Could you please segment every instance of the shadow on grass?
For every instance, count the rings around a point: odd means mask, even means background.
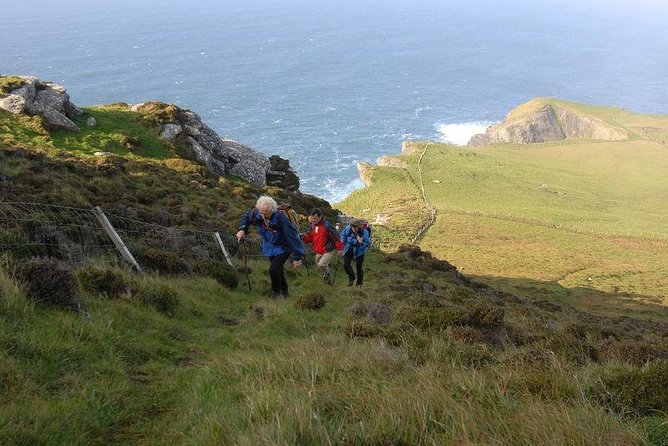
[[[602,317],[633,317],[668,322],[668,306],[664,306],[662,297],[625,293],[612,293],[585,287],[566,288],[556,282],[544,282],[526,278],[513,278],[482,276],[473,276],[469,279],[474,283],[483,284],[497,290],[514,295],[521,299],[530,301],[537,305],[556,312],[583,312]]]

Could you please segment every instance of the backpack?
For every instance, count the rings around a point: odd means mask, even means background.
[[[278,206],[278,210],[283,213],[287,216],[289,221],[299,230],[299,219],[298,215],[295,210],[294,210],[290,204],[285,203]]]

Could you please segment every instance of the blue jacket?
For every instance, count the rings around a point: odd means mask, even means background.
[[[304,255],[304,249],[301,242],[297,228],[290,222],[285,212],[275,211],[272,215],[268,224],[269,225],[265,225],[263,218],[257,209],[253,209],[243,215],[240,222],[239,229],[243,230],[247,233],[250,225],[256,225],[258,233],[261,237],[263,241],[262,248],[263,255],[267,257],[272,257],[287,252],[291,252],[293,260],[301,260]]]
[[[362,232],[362,236],[363,242],[359,243],[356,234],[354,234],[350,225],[347,225],[341,233],[341,240],[344,245],[343,253],[344,257],[351,249],[354,257],[359,257],[365,254],[367,248],[370,244],[369,233],[365,228]]]

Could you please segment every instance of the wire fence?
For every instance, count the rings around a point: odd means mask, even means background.
[[[94,259],[116,259],[125,254],[119,249],[119,240],[139,265],[155,262],[157,257],[186,260],[215,259],[233,263],[244,256],[251,257],[262,257],[259,237],[250,237],[240,244],[234,236],[219,231],[194,228],[169,227],[103,212],[100,208],[91,209],[23,202],[0,202],[0,250],[10,252],[20,257],[41,256],[55,257],[73,265],[83,265]],[[111,231],[103,223],[102,219],[108,221]]]
[[[93,261],[112,262],[116,263],[123,259],[138,269],[158,270],[170,272],[192,272],[192,265],[201,260],[212,259],[225,262],[232,267],[242,267],[248,259],[262,258],[262,241],[258,235],[251,233],[240,242],[235,235],[213,229],[191,228],[168,226],[138,220],[107,212],[98,207],[91,209],[36,203],[0,201],[0,252],[9,252],[18,258],[41,257],[54,257],[74,266],[83,266]],[[306,245],[305,264],[313,263],[312,247]],[[349,224],[353,218],[343,218],[338,222],[342,226]],[[371,246],[376,249],[378,240]]]

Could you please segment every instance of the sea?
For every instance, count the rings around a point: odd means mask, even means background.
[[[66,86],[74,104],[85,106],[123,101],[131,104],[160,99],[194,111],[219,134],[264,152],[288,158],[301,179],[301,190],[336,203],[361,186],[357,169],[358,162],[374,162],[380,155],[399,153],[404,140],[429,139],[463,146],[472,135],[501,120],[514,107],[534,97],[556,97],[573,101],[616,106],[640,113],[668,114],[668,6],[667,0],[203,0],[32,0],[28,3],[0,0],[0,74],[33,75]]]

